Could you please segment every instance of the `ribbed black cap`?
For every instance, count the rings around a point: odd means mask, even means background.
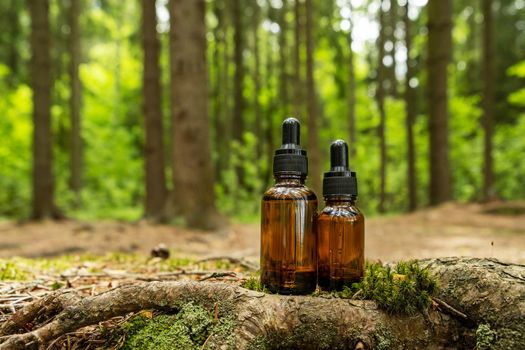
[[[300,144],[300,122],[294,118],[286,118],[282,124],[282,144],[280,148],[275,151],[273,163],[273,171],[274,175],[285,173],[295,173],[301,176],[306,176],[308,171],[308,165],[306,151],[301,149]]]
[[[337,140],[332,143],[330,148],[331,162],[331,168],[329,172],[325,172],[323,182],[323,197],[330,197],[347,195],[355,197],[357,196],[357,182],[356,173],[350,170],[348,164],[348,146],[346,142],[342,140]]]

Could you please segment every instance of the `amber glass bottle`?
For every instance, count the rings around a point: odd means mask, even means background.
[[[325,290],[341,290],[344,285],[349,285],[360,280],[364,271],[364,216],[356,206],[357,192],[357,184],[356,173],[350,170],[348,166],[348,146],[344,141],[338,140],[332,143],[330,151],[331,155],[331,170],[325,173],[323,181],[323,195],[327,205],[320,214],[317,221],[318,229],[318,285]]]
[[[261,231],[261,283],[272,292],[283,294],[307,294],[315,290],[317,274],[316,222],[317,208],[317,198],[313,191],[304,185],[307,174],[307,161],[306,152],[300,148],[300,122],[293,118],[288,118],[283,123],[282,145],[275,153],[273,167],[275,185],[266,191],[262,200]]]

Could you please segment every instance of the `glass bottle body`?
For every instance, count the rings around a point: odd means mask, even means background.
[[[364,271],[364,216],[356,206],[353,198],[349,197],[339,197],[327,200],[326,206],[320,214],[317,221],[318,229],[318,283],[321,288],[325,290],[342,290],[345,285],[350,286],[353,282],[358,282],[363,275]]]
[[[313,292],[316,288],[317,270],[316,224],[317,208],[317,198],[314,192],[304,185],[304,178],[294,176],[276,177],[276,184],[265,192],[262,202],[261,229],[261,283],[272,292],[283,294],[305,294]]]

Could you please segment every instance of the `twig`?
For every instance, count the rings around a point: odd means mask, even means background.
[[[467,315],[451,306],[442,300],[432,296],[432,300],[447,311],[449,313],[454,316],[458,317],[464,320],[469,320],[469,318]]]
[[[226,260],[231,263],[233,264],[237,264],[249,270],[256,270],[259,268],[258,267],[242,259],[236,258],[229,256],[218,256],[214,257],[211,257],[199,260],[196,262],[197,264],[205,262],[215,261]]]
[[[210,275],[202,278],[198,281],[203,281],[214,278],[229,277],[236,277],[236,274],[233,272],[214,272]]]

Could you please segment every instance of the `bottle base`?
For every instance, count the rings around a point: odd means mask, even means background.
[[[273,293],[287,295],[301,295],[310,294],[314,292],[316,288],[316,272],[314,271],[309,272],[285,271],[263,271],[261,278],[261,284],[271,292]]]

